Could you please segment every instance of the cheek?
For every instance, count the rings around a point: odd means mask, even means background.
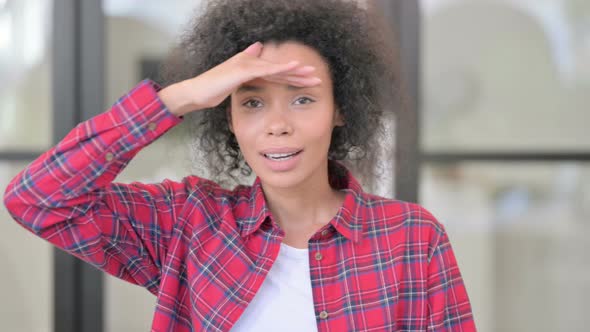
[[[247,119],[243,119],[239,118],[234,118],[233,125],[234,130],[234,134],[239,145],[241,150],[245,152],[252,148],[256,142],[258,129],[255,123],[250,123]]]
[[[326,136],[330,136],[332,131],[333,125],[333,120],[331,115],[325,113],[312,117],[307,116],[304,120],[305,122],[304,126],[308,129],[307,130],[309,137],[322,138]]]

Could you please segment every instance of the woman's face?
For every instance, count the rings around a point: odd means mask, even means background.
[[[314,49],[296,42],[287,42],[279,44],[265,44],[260,58],[282,64],[296,59],[302,65],[310,65],[316,68],[314,75],[323,81],[318,85],[302,88],[256,79],[245,83],[231,95],[230,127],[235,135],[245,160],[265,184],[279,188],[290,188],[306,182],[306,180],[322,180],[317,176],[322,176],[322,168],[327,166],[327,156],[333,128],[343,123],[335,107],[333,96],[333,88],[328,65]]]

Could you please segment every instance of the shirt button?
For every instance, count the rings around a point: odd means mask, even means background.
[[[324,236],[326,236],[327,235],[329,231],[326,229],[327,230],[324,230],[320,233]]]
[[[155,130],[157,125],[155,124],[157,123],[149,123],[148,126],[149,130],[153,130],[151,131]]]
[[[322,311],[321,313],[320,311],[319,317],[322,319],[324,319],[328,317],[328,315],[327,311]]]
[[[112,161],[114,157],[114,155],[112,153],[108,152],[107,154],[106,152],[105,159],[108,161]]]
[[[315,259],[319,261],[320,260],[321,260],[323,256],[322,255],[320,252],[316,252],[315,257]]]

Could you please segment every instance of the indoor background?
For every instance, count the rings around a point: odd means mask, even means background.
[[[416,47],[407,51],[418,56],[414,83],[416,124],[396,123],[394,127],[415,126],[418,137],[412,151],[417,157],[410,167],[416,170],[414,180],[418,202],[432,212],[447,228],[466,285],[479,331],[583,331],[589,326],[588,303],[590,293],[590,110],[590,0],[423,0],[417,2],[416,25],[404,22],[393,24],[415,38]],[[90,27],[78,14],[102,18],[101,40],[97,80],[85,79],[101,86],[85,96],[98,98],[103,110],[145,77],[156,77],[157,64],[165,55],[200,1],[192,0],[105,0],[90,13],[79,7],[67,7],[72,13],[54,12],[69,1],[55,0],[0,0],[0,188],[5,188],[9,180],[40,153],[50,148],[71,125],[62,121],[58,99],[63,97],[58,55],[69,50],[67,36],[56,32],[56,17],[68,14],[75,26]],[[0,319],[2,331],[55,332],[58,319],[69,319],[57,308],[63,300],[55,279],[62,272],[54,261],[55,249],[14,223],[2,205],[0,209]],[[106,275],[100,275],[97,315],[101,331],[148,331],[156,298],[143,289]],[[118,178],[118,182],[156,182],[167,178],[179,180],[190,172],[205,172],[189,158],[182,134],[187,129],[182,124],[140,152]],[[371,190],[387,197],[397,197],[394,177]],[[94,46],[74,37],[74,57]],[[391,0],[401,7],[408,6],[408,0]],[[80,298],[81,288],[74,288],[74,298]],[[93,31],[81,31],[82,36],[92,36]],[[81,98],[73,105],[85,105]],[[92,316],[92,305],[85,313]]]

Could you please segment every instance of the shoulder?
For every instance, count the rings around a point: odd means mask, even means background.
[[[429,257],[437,244],[446,233],[444,225],[426,208],[419,204],[405,201],[388,198],[366,193],[364,193],[363,197],[365,209],[365,221],[366,225],[365,232],[372,233],[382,234],[395,242],[415,246],[421,246],[429,252]]]
[[[212,180],[194,175],[190,175],[183,178],[182,183],[176,183],[176,185],[186,191],[188,196],[200,199],[206,199],[214,201],[226,200],[230,200],[233,198],[237,198],[241,196],[247,196],[250,192],[252,186],[239,185],[230,190],[223,187],[218,183]]]
[[[209,216],[217,216],[226,213],[227,208],[230,208],[238,202],[248,198],[250,196],[251,186],[239,185],[230,190],[223,187],[218,183],[212,180],[194,175],[184,176],[181,181],[177,181],[166,179],[161,184],[169,190],[175,196],[183,196],[183,201],[182,203],[189,212],[204,212]]]
[[[249,202],[251,195],[251,186],[239,185],[231,189],[225,188],[215,181],[205,178],[193,175],[183,177],[181,181],[164,180],[163,184],[170,189],[174,196],[183,198],[182,202],[177,202],[182,206],[179,210],[177,226],[192,234],[200,234],[201,241],[206,237],[204,234],[211,235],[218,231],[222,230],[226,231],[237,228],[235,219],[241,216],[249,213]],[[205,229],[208,231],[200,232]]]
[[[368,211],[367,214],[368,219],[374,222],[380,222],[392,226],[415,227],[423,227],[430,228],[437,232],[444,232],[444,225],[426,208],[419,204],[395,199],[387,198],[372,194],[364,193],[363,197],[364,205]]]

